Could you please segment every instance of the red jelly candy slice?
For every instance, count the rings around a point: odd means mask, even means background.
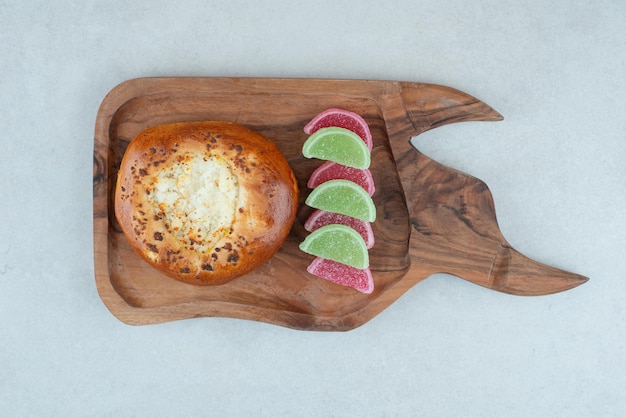
[[[316,276],[337,284],[351,287],[362,293],[368,294],[372,293],[374,286],[373,278],[369,268],[363,269],[359,269],[339,263],[335,261],[325,259],[317,257],[307,268],[308,272]]]
[[[360,136],[364,141],[370,151],[372,150],[373,142],[371,132],[367,123],[361,116],[353,112],[342,109],[332,108],[324,111],[319,114],[308,123],[304,128],[304,132],[309,135],[322,128],[331,127],[339,127],[350,130]]]
[[[327,161],[319,166],[311,175],[308,181],[307,186],[312,189],[329,180],[340,179],[350,180],[364,188],[371,197],[375,191],[374,181],[371,173],[369,169],[360,169],[343,165],[331,161]]]

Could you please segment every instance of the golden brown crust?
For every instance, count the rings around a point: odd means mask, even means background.
[[[297,182],[289,165],[274,143],[259,134],[240,125],[227,122],[188,122],[157,126],[141,132],[129,145],[121,162],[115,194],[115,214],[124,233],[132,246],[145,260],[170,277],[192,284],[222,284],[251,271],[266,262],[279,248],[287,236],[295,218],[298,199]],[[191,153],[225,161],[235,175],[239,186],[237,205],[234,209],[234,220],[230,228],[214,247],[200,253],[194,246],[194,241],[181,240],[172,233],[172,226],[165,221],[163,214],[151,199],[157,172],[182,160]]]

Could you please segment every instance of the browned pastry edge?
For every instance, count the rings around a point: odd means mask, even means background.
[[[190,284],[209,285],[223,284],[251,271],[269,260],[285,240],[295,219],[298,199],[297,182],[289,164],[273,142],[258,133],[238,124],[219,121],[187,122],[156,126],[141,132],[131,141],[122,159],[115,192],[115,215],[127,239],[136,252],[157,269],[170,277]],[[190,152],[215,157],[227,162],[239,183],[239,194],[235,217],[229,232],[211,249],[201,253],[169,232],[162,218],[150,200],[150,179],[160,170],[177,161]]]

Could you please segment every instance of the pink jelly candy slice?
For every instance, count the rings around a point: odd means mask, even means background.
[[[332,108],[322,112],[312,119],[304,128],[304,132],[309,135],[322,128],[331,127],[339,127],[350,130],[360,136],[364,141],[371,152],[373,144],[371,132],[365,120],[359,115],[353,112],[342,109]]]
[[[322,210],[316,210],[307,220],[304,225],[305,229],[309,232],[313,232],[323,226],[331,224],[340,224],[350,227],[358,232],[363,238],[366,244],[366,248],[371,249],[374,245],[374,236],[372,228],[369,222],[357,219],[346,215],[329,212]]]
[[[362,293],[368,294],[372,293],[374,286],[373,278],[369,268],[363,269],[359,269],[339,263],[335,261],[325,259],[317,257],[307,268],[308,272],[316,276],[337,284],[351,287]]]
[[[340,179],[350,180],[364,188],[371,197],[375,191],[374,181],[371,173],[369,169],[360,169],[343,165],[330,161],[326,161],[315,170],[311,175],[307,184],[308,187],[312,189],[329,180]]]

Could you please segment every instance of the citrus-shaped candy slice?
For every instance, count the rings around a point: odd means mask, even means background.
[[[365,189],[371,197],[375,191],[374,181],[371,173],[369,169],[360,169],[339,164],[332,161],[326,161],[315,170],[311,175],[308,181],[307,186],[312,189],[327,181],[335,179],[343,179],[353,181]]]
[[[310,136],[305,142],[302,149],[303,155],[307,158],[317,158],[322,160],[333,161],[340,164],[352,167],[364,169],[369,167],[371,159],[369,150],[361,138],[353,132],[343,128],[335,127],[329,127],[320,129]]]
[[[316,210],[307,220],[304,225],[305,230],[312,232],[323,226],[331,224],[339,224],[348,226],[358,232],[364,240],[368,249],[372,248],[374,244],[374,236],[372,228],[369,222],[358,219],[345,215],[320,210]]]
[[[331,108],[322,112],[312,119],[304,128],[304,132],[309,135],[314,134],[317,130],[328,127],[339,127],[350,130],[360,136],[368,148],[371,152],[373,144],[371,132],[367,123],[361,116],[356,113],[347,110],[335,108]]]
[[[359,269],[330,260],[317,257],[307,268],[308,272],[316,276],[337,284],[344,286],[349,286],[362,293],[369,294],[374,290],[374,284],[372,275],[369,268]]]
[[[302,251],[315,256],[331,260],[354,267],[358,269],[364,269],[369,267],[369,257],[365,242],[359,233],[347,226],[336,224],[324,226],[309,234],[299,246]]]
[[[331,180],[321,184],[310,193],[305,202],[308,206],[330,212],[337,213],[349,216],[369,222],[374,222],[376,218],[376,208],[371,196],[360,186],[352,181],[339,179],[337,180]]]

